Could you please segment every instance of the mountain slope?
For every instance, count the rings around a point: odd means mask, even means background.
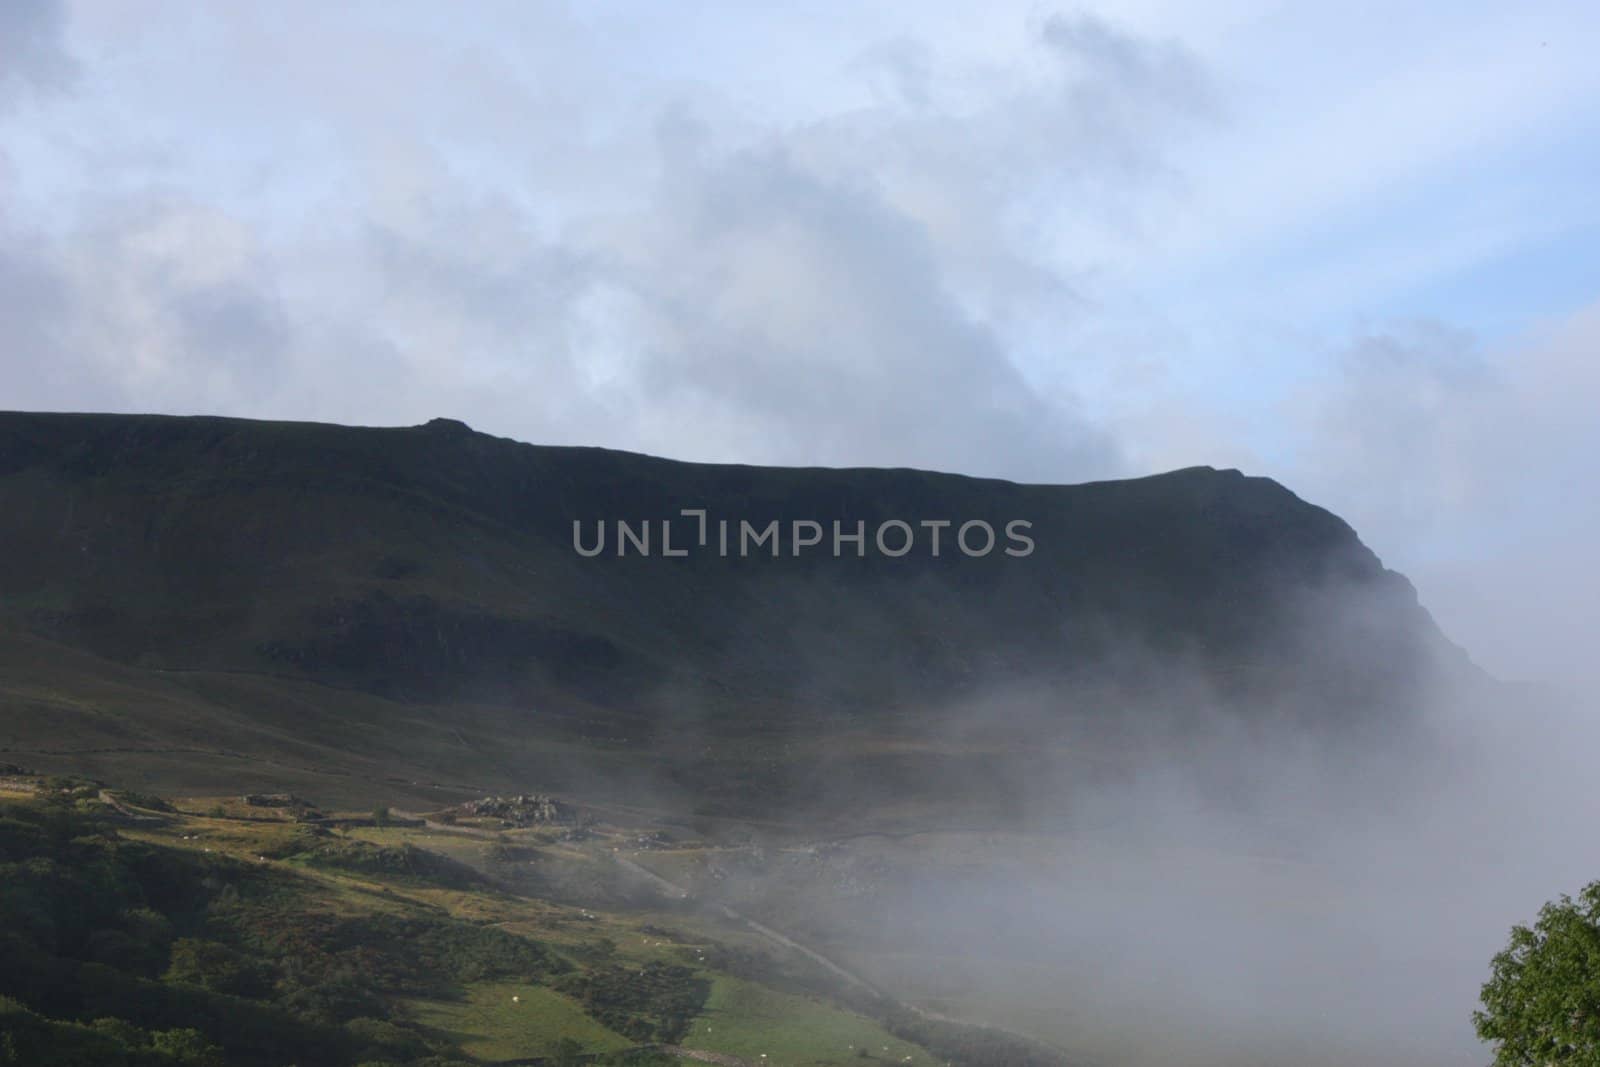
[[[0,413],[0,649],[9,665],[0,748],[39,753],[78,732],[80,751],[119,732],[146,749],[181,741],[328,770],[368,763],[412,776],[499,779],[559,771],[581,749],[584,775],[625,782],[646,761],[699,788],[731,779],[694,761],[734,759],[747,775],[779,753],[864,731],[873,736],[1020,688],[1050,696],[1030,703],[1103,719],[1195,695],[1247,716],[1286,716],[1332,729],[1403,720],[1438,671],[1467,672],[1402,577],[1385,569],[1343,521],[1268,480],[1204,468],[1088,486],[1035,486],[905,470],[770,469],[681,463],[600,449],[536,447],[478,434],[448,419],[401,429],[148,416]],[[995,547],[979,556],[960,550],[959,526],[987,522]],[[741,522],[760,532],[776,519],[780,541],[739,554]],[[144,692],[119,712],[105,690],[112,677]],[[795,550],[795,523],[816,522],[821,544]],[[833,554],[832,524],[866,535]],[[937,556],[925,521],[948,520]],[[619,544],[618,519],[651,550]],[[718,520],[732,529],[729,555],[719,552]],[[699,545],[699,520],[682,509],[705,509],[708,537]],[[600,528],[606,550],[588,558]]]

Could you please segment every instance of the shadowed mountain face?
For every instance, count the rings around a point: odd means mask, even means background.
[[[1029,702],[1084,719],[1171,712],[1196,695],[1248,718],[1282,718],[1333,729],[1403,720],[1434,671],[1469,672],[1399,575],[1386,570],[1344,522],[1268,480],[1200,467],[1135,480],[1072,486],[1031,486],[906,470],[778,469],[689,464],[596,449],[538,447],[486,436],[446,419],[403,430],[205,418],[11,413],[0,415],[0,623],[12,650],[13,676],[4,749],[37,753],[78,734],[85,749],[109,730],[151,745],[187,730],[205,746],[253,751],[252,731],[271,731],[278,746],[317,745],[301,762],[361,748],[348,733],[351,717],[423,723],[479,750],[534,736],[588,745],[649,743],[653,757],[679,774],[729,736],[783,737],[782,744],[928,715],[1024,688],[1051,697]],[[228,723],[201,712],[184,728],[142,705],[118,712],[71,689],[95,671],[150,693],[174,685],[205,707],[227,706]],[[419,748],[405,758],[406,773],[462,769]],[[284,700],[259,697],[265,686],[292,688],[301,717],[292,723]],[[250,702],[226,693],[254,685]]]

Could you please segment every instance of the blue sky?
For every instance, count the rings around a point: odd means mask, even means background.
[[[1178,3],[856,5],[419,3],[223,5],[175,0],[15,0],[0,7],[0,241],[0,407],[212,412],[388,425],[448,415],[524,441],[597,443],[694,459],[918,466],[1062,483],[1208,462],[1272,476],[1348,518],[1386,561],[1411,575],[1449,632],[1501,674],[1562,677],[1595,635],[1594,474],[1600,157],[1600,12],[1591,5]]]

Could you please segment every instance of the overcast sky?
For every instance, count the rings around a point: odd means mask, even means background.
[[[184,3],[179,0],[0,0],[0,408],[225,414],[407,425],[444,414],[522,441],[611,445],[689,459],[841,465],[904,465],[1061,483],[1207,463],[1271,476],[1349,519],[1387,563],[1410,574],[1448,632],[1494,672],[1515,677],[1576,677],[1600,636],[1591,544],[1600,538],[1600,402],[1600,9],[1589,3],[1290,4],[1148,0],[1089,8],[999,2],[874,4]]]

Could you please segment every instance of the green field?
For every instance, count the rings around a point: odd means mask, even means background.
[[[462,1001],[405,1001],[405,1006],[418,1024],[437,1032],[471,1056],[489,1060],[544,1056],[559,1037],[577,1040],[585,1052],[605,1052],[628,1048],[635,1043],[591,1019],[575,1001],[547,988],[510,981],[472,985]]]
[[[684,1047],[727,1053],[773,1066],[888,1063],[933,1067],[936,1061],[924,1050],[894,1037],[873,1021],[806,997],[779,992],[733,977],[719,977],[714,981],[711,996]]]

